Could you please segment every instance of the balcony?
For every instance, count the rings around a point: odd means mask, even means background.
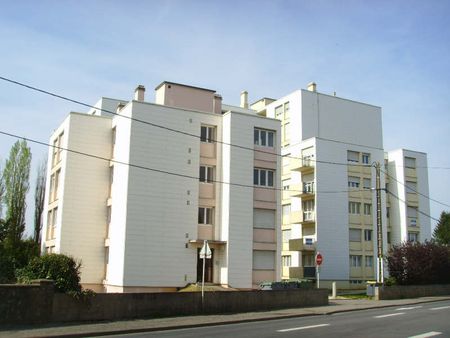
[[[313,211],[295,211],[291,213],[291,223],[314,223],[315,221],[315,212]]]
[[[299,171],[303,173],[309,172],[313,172],[314,171],[315,161],[313,156],[306,156],[301,158],[295,159],[292,158],[290,164],[290,170],[293,171]]]
[[[303,199],[314,198],[315,190],[315,183],[314,181],[311,181],[307,182],[302,182],[299,184],[295,184],[291,186],[291,196],[303,198]]]
[[[298,279],[307,278],[315,278],[316,276],[316,271],[315,267],[290,267],[289,270],[289,278],[300,278]]]
[[[292,251],[315,251],[316,247],[314,242],[313,239],[309,238],[300,238],[296,239],[293,239],[289,240],[289,250]]]

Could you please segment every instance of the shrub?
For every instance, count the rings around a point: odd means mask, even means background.
[[[390,276],[394,278],[396,282],[401,285],[418,285],[429,284],[450,283],[450,248],[438,244],[434,242],[427,241],[424,243],[417,243],[407,242],[394,246],[390,251],[387,259],[389,272]]]
[[[22,283],[29,283],[34,279],[50,279],[54,281],[56,290],[60,292],[72,292],[81,293],[80,277],[80,271],[81,263],[76,261],[71,257],[61,254],[48,254],[32,259],[26,267],[16,271],[18,281]]]

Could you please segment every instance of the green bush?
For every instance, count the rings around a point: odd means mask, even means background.
[[[33,258],[25,268],[16,270],[17,280],[22,283],[29,283],[35,279],[49,279],[54,281],[56,290],[64,293],[71,292],[80,293],[82,289],[80,283],[80,271],[81,263],[76,261],[71,257],[61,254],[47,254],[39,257]]]

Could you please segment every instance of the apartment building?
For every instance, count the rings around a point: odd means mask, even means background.
[[[206,261],[205,282],[242,289],[253,289],[262,281],[279,279],[281,275],[281,194],[280,123],[277,119],[259,116],[252,110],[223,104],[221,96],[212,90],[163,81],[156,89],[156,103],[145,102],[145,88],[140,86],[136,89],[134,99],[129,101],[103,98],[87,113],[71,112],[50,138],[54,146],[49,153],[44,226],[45,239],[42,243],[42,251],[64,253],[82,260],[81,282],[85,286],[97,291],[114,292],[147,292],[172,291],[201,280],[202,264],[199,254],[203,241],[207,239],[212,251],[212,258]]]
[[[419,208],[425,213],[429,214],[429,201],[414,191],[428,192],[428,185],[425,154],[402,150],[391,152],[386,155],[383,148],[381,108],[371,105],[317,92],[316,84],[311,83],[306,90],[299,90],[277,100],[264,98],[251,105],[260,115],[279,119],[281,123],[282,169],[282,279],[297,278],[316,278],[315,256],[318,251],[323,257],[320,274],[322,286],[329,286],[334,281],[340,287],[358,287],[368,280],[375,280],[377,272],[377,224],[375,184],[376,175],[373,163],[381,163],[380,179],[381,186],[392,190],[392,195],[381,190],[382,228],[383,253],[387,251],[390,244],[408,240],[423,240],[431,238],[431,221],[418,212]]]

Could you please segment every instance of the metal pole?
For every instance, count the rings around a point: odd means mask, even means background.
[[[317,282],[317,288],[320,288],[320,266],[318,265],[316,265]]]
[[[376,174],[376,201],[377,211],[376,209],[377,215],[377,271],[377,282],[382,284],[384,283],[383,268],[383,248],[382,225],[382,218],[381,195],[381,189],[380,164],[381,163],[377,162],[373,164],[375,168]]]
[[[202,296],[202,302],[203,304],[204,296],[204,286],[205,272],[205,268],[206,254],[207,256],[206,249],[206,240],[204,240],[204,244],[203,248],[205,248],[205,251],[203,257],[203,263],[202,280],[202,286],[201,290]]]

